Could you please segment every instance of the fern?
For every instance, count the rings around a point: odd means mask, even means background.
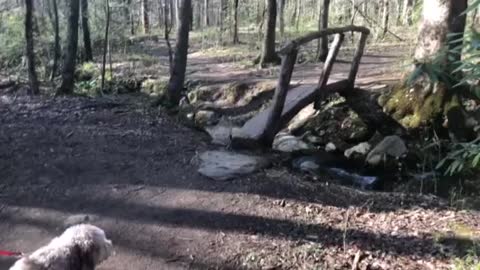
[[[451,176],[457,174],[461,173],[468,169],[480,169],[480,138],[468,143],[459,143],[455,144],[453,148],[454,150],[448,153],[446,157],[439,162],[436,167],[437,170],[446,167],[444,173]]]

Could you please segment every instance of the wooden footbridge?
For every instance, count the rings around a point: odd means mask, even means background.
[[[232,142],[234,146],[249,147],[258,145],[271,146],[275,136],[300,110],[312,103],[315,102],[315,108],[318,109],[323,99],[329,94],[334,92],[353,91],[361,59],[363,55],[367,38],[370,32],[368,28],[353,25],[339,28],[330,28],[308,34],[295,40],[291,41],[278,52],[282,58],[280,73],[271,106],[245,123],[243,127],[232,133]],[[325,62],[317,85],[302,85],[291,88],[290,82],[300,47],[312,41],[325,37],[331,35],[335,35],[334,39]],[[332,83],[328,84],[328,82],[332,69],[347,32],[360,33],[360,39],[355,52],[348,78]]]

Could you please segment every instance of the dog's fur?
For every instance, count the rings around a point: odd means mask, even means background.
[[[60,236],[52,240],[48,245],[41,248],[29,255],[24,256],[13,265],[9,270],[94,270],[96,265],[107,259],[113,252],[111,241],[107,239],[103,230],[92,225],[80,224],[69,228]]]

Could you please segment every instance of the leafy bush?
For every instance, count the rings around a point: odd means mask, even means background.
[[[459,259],[455,260],[453,269],[456,270],[480,270],[480,259],[478,247],[474,247],[469,253],[468,255],[461,259]]]
[[[468,170],[480,168],[480,138],[468,143],[458,143],[453,145],[453,149],[448,153],[446,157],[439,162],[436,169],[440,169],[446,167],[445,172],[446,175],[452,175],[460,173]]]
[[[25,44],[24,39],[24,27],[23,23],[24,17],[20,14],[22,13],[12,12],[4,18],[0,26],[0,67],[7,67],[18,66],[22,61],[24,53],[24,48]]]

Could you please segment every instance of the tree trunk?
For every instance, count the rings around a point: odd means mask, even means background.
[[[88,6],[88,0],[81,0],[81,7],[82,21],[83,37],[85,53],[85,62],[89,62],[93,61],[93,55],[91,41],[90,34],[90,30],[88,21],[89,17]]]
[[[176,25],[176,0],[168,0],[171,2],[169,3],[170,9],[170,25],[172,26]]]
[[[280,35],[283,39],[285,35],[285,1],[287,0],[279,0],[279,6],[280,4],[279,11],[279,21]]]
[[[261,67],[271,63],[276,64],[280,63],[280,59],[275,50],[276,34],[276,21],[277,11],[276,0],[266,0],[267,8],[267,12],[265,34],[263,44],[262,54],[259,62]]]
[[[210,25],[209,14],[209,0],[204,0],[204,27],[208,27]]]
[[[237,44],[239,43],[238,26],[238,10],[239,0],[234,0],[234,4],[233,9],[234,13],[233,16],[234,21],[233,32],[233,44]]]
[[[135,35],[136,31],[135,26],[135,17],[134,12],[130,9],[132,9],[132,0],[126,0],[127,2],[128,7],[129,11],[129,19],[128,19],[130,26],[130,33],[132,36]]]
[[[180,6],[180,1],[182,0],[173,0],[175,4],[175,9],[176,23],[177,27],[180,23],[181,18],[180,11],[181,13],[180,9],[181,8]]]
[[[150,33],[150,29],[149,12],[149,5],[148,0],[142,0],[141,11],[142,9],[142,23],[144,35]]]
[[[39,88],[37,76],[35,68],[35,61],[34,44],[33,29],[34,5],[33,0],[25,0],[25,10],[26,8],[25,17],[25,27],[26,49],[26,53],[28,65],[28,73],[30,88],[30,94],[39,94]]]
[[[413,0],[404,0],[403,15],[402,14],[403,20],[403,24],[406,25],[411,26],[413,23],[413,18],[412,20],[413,12]]]
[[[389,0],[383,0],[382,6],[383,10],[382,21],[382,28],[379,36],[382,40],[383,39],[388,31],[389,23]]]
[[[103,93],[105,90],[105,81],[106,65],[106,61],[107,53],[109,42],[109,35],[110,15],[110,9],[109,0],[106,0],[105,12],[106,18],[105,32],[104,39],[103,55],[102,64],[101,85],[101,89]]]
[[[397,26],[401,25],[402,8],[402,0],[397,0],[396,3],[396,10],[395,25]]]
[[[173,54],[171,45],[170,41],[170,37],[169,37],[171,29],[171,21],[169,26],[169,23],[168,16],[165,16],[164,19],[164,37],[168,50],[169,69],[169,73],[171,73],[173,62]],[[164,9],[164,13],[167,14],[169,13],[169,9],[170,9],[173,7],[169,5],[172,3],[170,2],[165,1]]]
[[[297,16],[300,16],[297,13],[299,2],[298,4],[299,0],[293,0],[294,4],[293,11],[290,24],[293,26],[295,26],[297,20]]]
[[[219,24],[220,32],[219,38],[220,43],[223,43],[223,35],[225,31],[225,22],[227,19],[227,14],[228,8],[227,1],[225,0],[220,0],[220,21],[219,19],[220,26]]]
[[[319,21],[319,30],[327,29],[328,27],[329,13],[330,0],[323,0],[323,11],[320,17],[322,19],[320,20]],[[318,50],[318,59],[323,62],[326,60],[328,53],[328,37],[326,36],[319,39]]]
[[[52,4],[54,20],[54,36],[55,34],[54,41],[54,56],[53,63],[50,80],[53,81],[56,75],[58,67],[58,61],[60,57],[60,49],[61,51],[60,44],[59,23],[58,9],[57,4],[57,0],[52,0]]]
[[[443,117],[447,118],[449,123],[454,125],[463,121],[459,119],[451,121],[452,112],[463,110],[456,88],[449,87],[453,83],[440,80],[433,80],[426,74],[422,74],[413,80],[401,86],[396,87],[384,104],[386,111],[390,113],[403,125],[408,128],[417,128],[425,125],[432,124],[436,127],[440,127]],[[441,74],[452,74],[454,67],[453,63],[460,59],[460,54],[445,53],[446,49],[461,45],[461,42],[447,45],[449,33],[463,33],[465,28],[466,15],[462,14],[467,8],[467,0],[424,0],[423,17],[418,36],[418,40],[414,56],[415,65],[412,69],[420,70],[425,64],[430,64],[435,60],[436,68],[441,70]],[[459,39],[463,36],[455,36],[455,39]]]
[[[168,87],[168,95],[170,103],[176,105],[179,103],[184,84],[187,62],[187,58],[189,43],[189,36],[191,13],[191,0],[182,0],[182,4],[179,10],[181,20],[177,27],[177,32],[175,50],[174,60]]]
[[[68,2],[68,18],[67,39],[66,39],[68,43],[65,47],[65,51],[64,55],[65,59],[64,62],[62,76],[62,83],[60,87],[57,91],[57,94],[69,94],[73,93],[74,87],[74,77],[78,44],[79,5],[79,0],[72,0]]]

